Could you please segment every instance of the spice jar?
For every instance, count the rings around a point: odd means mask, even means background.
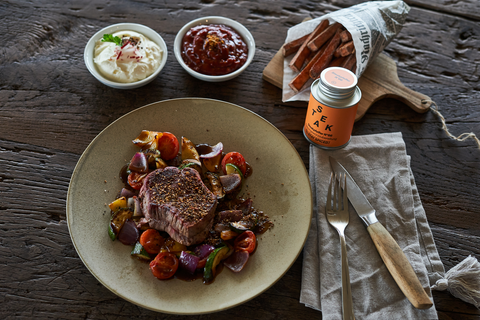
[[[345,147],[349,143],[357,110],[358,104],[361,98],[361,91],[357,85],[358,80],[355,74],[347,69],[339,67],[332,67],[324,69],[319,78],[312,83],[310,97],[303,131],[306,138],[309,142],[318,147],[329,150],[333,150]]]

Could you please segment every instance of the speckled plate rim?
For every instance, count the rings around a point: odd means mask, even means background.
[[[265,119],[247,109],[234,104],[217,100],[200,98],[180,98],[153,103],[132,111],[116,120],[97,135],[82,154],[73,172],[68,190],[66,206],[67,224],[72,241],[81,260],[98,281],[111,291],[124,299],[144,308],[163,313],[188,315],[212,313],[235,307],[263,293],[279,280],[290,268],[299,256],[307,237],[312,215],[313,202],[308,173],[296,149],[282,133]],[[173,132],[179,138],[184,135],[196,143],[215,143],[222,140],[227,151],[241,151],[252,166],[254,170],[243,191],[253,198],[255,206],[264,211],[275,221],[275,227],[261,236],[257,250],[242,272],[235,274],[225,268],[211,285],[204,285],[201,281],[187,282],[176,279],[161,281],[154,278],[147,265],[129,256],[131,248],[108,238],[107,229],[109,218],[107,203],[113,200],[121,185],[117,172],[136,150],[131,141],[143,129]],[[219,133],[229,133],[229,137],[219,138]],[[271,156],[280,157],[272,161]]]

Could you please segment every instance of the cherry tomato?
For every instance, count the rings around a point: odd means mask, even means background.
[[[159,136],[157,148],[160,152],[160,157],[164,160],[169,160],[174,159],[177,155],[179,151],[180,146],[179,145],[178,139],[171,133],[167,132],[163,132],[163,133],[160,138]]]
[[[224,157],[221,163],[222,169],[224,174],[226,174],[226,164],[229,163],[233,164],[238,167],[241,171],[243,175],[245,175],[246,169],[246,163],[244,157],[238,152],[228,152]]]
[[[159,279],[166,279],[170,278],[174,275],[177,270],[179,265],[179,261],[177,257],[173,254],[168,252],[160,252],[153,261],[150,262],[150,268],[154,276]]]
[[[234,242],[234,247],[235,251],[245,251],[251,254],[255,249],[256,245],[256,238],[255,234],[251,231],[247,230],[248,231],[245,231],[236,238]]]
[[[128,183],[132,188],[136,190],[140,190],[143,184],[143,178],[147,175],[145,174],[144,174],[136,172],[131,172],[128,176]]]
[[[199,261],[197,265],[197,269],[203,269],[205,267],[206,263],[208,257],[205,258],[200,260]]]
[[[148,229],[142,233],[139,240],[140,243],[146,251],[150,254],[158,254],[165,241],[164,239],[157,230],[153,229]]]

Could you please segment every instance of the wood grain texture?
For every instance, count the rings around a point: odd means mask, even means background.
[[[321,313],[299,304],[302,255],[283,278],[263,294],[238,307],[210,315],[185,317],[155,313],[138,307],[116,296],[100,284],[83,265],[72,245],[65,220],[65,201],[70,176],[82,152],[96,135],[117,118],[141,106],[161,100],[183,97],[203,97],[228,101],[250,109],[275,125],[293,144],[308,167],[308,144],[301,133],[306,110],[281,102],[281,90],[262,79],[262,71],[284,42],[288,28],[308,17],[316,17],[361,1],[357,0],[320,2],[311,0],[245,1],[124,1],[107,2],[99,0],[54,2],[42,0],[0,2],[0,28],[6,35],[0,50],[0,319],[321,319]],[[354,135],[399,131],[403,134],[419,191],[442,260],[448,270],[470,255],[480,257],[480,196],[480,152],[472,141],[454,142],[446,136],[436,115],[430,111],[421,115],[395,99],[384,99],[375,103],[354,127]],[[396,61],[400,81],[409,88],[427,95],[437,102],[452,133],[473,132],[480,136],[480,50],[480,9],[478,1],[407,1],[412,7],[402,33],[386,48],[386,53]],[[110,24],[129,21],[144,24],[158,31],[166,41],[169,52],[168,63],[158,78],[147,86],[135,90],[121,91],[104,86],[90,75],[83,62],[83,49],[89,38],[98,30]],[[234,80],[219,84],[201,82],[189,76],[175,61],[172,45],[177,31],[189,20],[207,15],[221,15],[233,18],[245,25],[255,37],[257,48],[254,60],[244,73]],[[480,311],[445,292],[434,292],[434,301],[440,319],[480,319]]]
[[[355,121],[357,121],[362,118],[371,106],[374,103],[385,98],[393,98],[399,100],[417,112],[422,113],[427,112],[432,104],[430,97],[415,91],[404,86],[398,78],[396,63],[382,52],[372,63],[362,75],[359,79],[358,86],[362,93],[362,99],[359,101]],[[283,50],[279,50],[265,68],[262,74],[264,79],[279,88],[283,88],[283,63],[284,57],[281,52]],[[295,105],[306,108],[309,103],[306,101],[300,101]],[[308,66],[303,69],[308,70]]]

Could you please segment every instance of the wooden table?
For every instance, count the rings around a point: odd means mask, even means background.
[[[165,315],[142,309],[118,297],[99,283],[85,267],[73,247],[66,223],[65,202],[71,174],[82,152],[96,135],[114,120],[128,112],[152,102],[181,97],[205,97],[227,101],[250,109],[277,126],[293,142],[308,168],[308,144],[301,132],[306,108],[281,103],[281,90],[262,80],[262,71],[284,41],[288,28],[308,17],[314,17],[361,2],[357,0],[314,1],[302,0],[213,1],[102,1],[98,0],[54,2],[45,0],[7,1],[0,3],[0,22],[3,38],[0,54],[0,317],[4,319],[129,319],[136,318],[181,319],[190,317]],[[480,257],[480,178],[480,151],[472,140],[457,142],[447,137],[437,116],[432,111],[420,115],[396,100],[386,99],[376,103],[354,127],[354,135],[401,131],[412,159],[412,169],[443,262],[448,270],[469,255]],[[384,51],[397,62],[399,77],[406,86],[429,96],[437,102],[452,133],[473,132],[480,136],[480,5],[476,0],[450,1],[408,0],[411,10],[405,26],[399,35]],[[169,52],[167,65],[157,79],[145,87],[128,91],[115,90],[105,86],[89,74],[83,61],[83,50],[88,39],[102,27],[119,22],[141,23],[158,31],[165,39]],[[254,61],[242,75],[234,80],[220,84],[202,82],[189,76],[176,61],[173,54],[173,42],[177,31],[189,20],[207,15],[220,15],[233,18],[244,24],[255,36],[257,47]],[[270,289],[258,297],[238,307],[219,313],[191,318],[206,319],[320,319],[322,314],[299,303],[302,255],[287,274]],[[440,319],[480,319],[480,311],[445,292],[434,292],[434,298]]]

